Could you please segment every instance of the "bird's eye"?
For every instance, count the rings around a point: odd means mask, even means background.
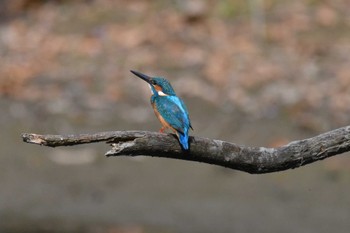
[[[151,81],[152,85],[156,85],[156,82],[153,80]]]

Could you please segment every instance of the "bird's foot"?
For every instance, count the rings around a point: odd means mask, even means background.
[[[160,133],[164,133],[165,129],[165,127],[162,127],[159,131]]]

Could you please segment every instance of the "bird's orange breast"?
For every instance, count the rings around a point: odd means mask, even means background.
[[[176,133],[177,131],[166,121],[165,120],[161,115],[157,109],[156,105],[153,103],[152,102],[152,106],[154,110],[154,112],[156,116],[164,128],[166,128],[170,129]]]

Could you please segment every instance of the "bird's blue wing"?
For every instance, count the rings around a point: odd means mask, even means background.
[[[189,126],[193,131],[193,128],[191,124],[190,117],[189,119],[189,114],[187,109],[186,106],[182,100],[182,99],[179,98],[179,100],[181,103],[182,107],[186,113],[186,116],[188,120]]]
[[[175,96],[159,96],[159,97],[154,98],[157,109],[166,122],[168,122],[173,128],[179,132],[188,134],[187,133],[190,126],[190,121],[189,119],[187,110],[182,101],[182,100]]]

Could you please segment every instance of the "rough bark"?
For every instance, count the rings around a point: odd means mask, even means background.
[[[63,146],[71,146],[81,144],[106,141],[105,142],[111,144],[112,148],[104,155],[109,156],[136,156],[141,155],[195,161],[223,166],[229,168],[256,174],[261,173],[267,173],[281,171],[295,168],[342,153],[350,150],[350,126],[348,126],[327,132],[311,138],[307,139],[290,142],[289,144],[276,148],[254,147],[245,146],[223,141],[197,137],[190,137],[190,151],[183,151],[180,147],[175,135],[143,131],[126,131],[104,132],[93,134],[65,135],[48,135],[30,134],[26,133],[22,134],[23,141],[29,143],[52,147]]]

